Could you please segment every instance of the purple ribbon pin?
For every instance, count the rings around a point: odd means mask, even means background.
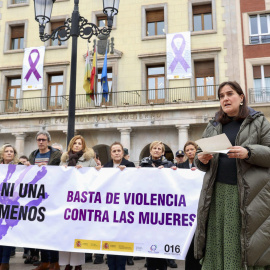
[[[176,34],[173,38],[171,44],[172,49],[175,56],[169,68],[171,71],[172,72],[174,71],[178,62],[182,65],[186,72],[188,71],[186,70],[190,67],[183,57],[182,54],[184,52],[185,46],[186,45],[185,40],[182,34]],[[183,40],[181,45],[180,49],[177,48],[174,42],[175,38],[176,40],[177,38],[181,38]]]
[[[39,73],[36,68],[36,64],[37,65],[40,58],[40,55],[38,50],[37,49],[33,49],[30,53],[28,59],[28,63],[29,61],[30,68],[25,77],[26,81],[28,81],[32,73],[33,73],[38,81],[41,77]],[[32,52],[33,53],[37,53],[38,54],[34,62],[34,64],[31,57]]]

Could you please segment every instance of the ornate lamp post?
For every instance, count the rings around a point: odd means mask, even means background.
[[[79,11],[79,0],[74,0],[74,9],[72,15],[72,17],[67,19],[63,25],[55,29],[51,34],[51,35],[44,33],[46,23],[50,22],[51,14],[53,5],[56,0],[34,0],[35,12],[35,19],[39,24],[39,34],[41,41],[45,42],[50,39],[54,40],[57,39],[61,42],[67,40],[72,36],[72,47],[71,60],[70,81],[69,104],[68,122],[67,145],[71,139],[74,135],[75,121],[76,88],[76,80],[77,58],[77,40],[79,36],[84,39],[87,39],[89,43],[91,38],[94,34],[96,36],[100,34],[109,35],[112,29],[113,21],[113,17],[118,14],[119,4],[119,0],[103,0],[103,13],[107,16],[108,26],[101,29],[93,23],[88,22],[88,20],[80,16]]]

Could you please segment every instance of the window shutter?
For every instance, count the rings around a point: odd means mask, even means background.
[[[253,78],[256,79],[261,79],[261,66],[253,66]]]
[[[147,23],[153,22],[157,22],[164,21],[164,11],[163,9],[161,10],[157,10],[147,11],[146,14]]]
[[[265,78],[269,78],[270,76],[270,65],[265,65],[264,68],[264,76]]]
[[[211,61],[205,61],[195,62],[195,77],[197,78],[214,77],[214,60],[209,60]]]
[[[23,38],[24,36],[24,26],[14,26],[16,27],[11,27],[11,37],[12,39],[19,38]]]
[[[52,31],[61,26],[64,25],[64,21],[58,21],[56,22],[51,22],[51,31]]]
[[[212,9],[211,4],[206,4],[208,5],[195,5],[192,7],[193,11],[193,15],[202,14],[208,13],[212,13]]]

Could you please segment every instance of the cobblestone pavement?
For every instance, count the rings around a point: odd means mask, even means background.
[[[17,251],[16,249],[16,255],[10,259],[10,270],[30,270],[36,268],[32,265],[28,264],[24,264],[24,259],[22,259],[23,252],[21,251]],[[92,263],[87,263],[82,266],[83,270],[108,270],[108,266],[104,263],[96,265],[91,262]],[[132,266],[126,266],[126,270],[147,270],[144,266],[145,262],[145,260],[135,260],[134,263],[136,263]],[[179,270],[184,270],[184,261],[176,261]],[[61,270],[64,270],[64,267],[62,265]],[[168,270],[172,269],[168,267]]]

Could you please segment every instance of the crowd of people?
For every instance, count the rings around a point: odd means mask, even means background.
[[[270,156],[270,125],[262,113],[249,108],[242,89],[237,82],[223,82],[218,89],[218,95],[220,102],[220,108],[214,119],[210,121],[204,132],[202,137],[211,137],[222,133],[226,134],[232,145],[228,154],[204,154],[195,142],[187,141],[182,150],[178,150],[175,155],[175,164],[165,158],[165,145],[160,141],[153,141],[150,145],[150,156],[142,159],[138,167],[182,169],[199,170],[206,172],[204,178],[198,209],[196,234],[192,241],[186,257],[185,270],[233,270],[250,269],[263,270],[270,266]],[[37,149],[30,154],[29,158],[25,155],[18,157],[17,151],[11,144],[7,143],[2,146],[0,154],[0,164],[13,164],[47,166],[45,165],[64,166],[72,166],[78,169],[85,167],[94,167],[98,170],[108,167],[123,170],[127,167],[136,167],[129,159],[128,149],[124,148],[120,142],[114,142],[110,148],[111,160],[105,164],[101,164],[98,156],[81,135],[77,135],[72,138],[65,153],[61,145],[57,144],[50,146],[51,136],[47,131],[43,130],[36,134]],[[25,263],[36,265],[35,270],[59,270],[62,264],[66,270],[81,270],[87,256],[83,253],[77,253],[48,250],[26,249],[24,253]],[[126,266],[135,264],[132,256],[107,255],[108,269],[113,270],[124,270]],[[147,270],[164,270],[168,267],[177,268],[175,261],[161,258],[146,258],[146,264]],[[0,270],[8,270],[12,247],[0,246]],[[104,263],[104,254],[95,254],[95,264]],[[87,255],[92,259],[92,254]]]

